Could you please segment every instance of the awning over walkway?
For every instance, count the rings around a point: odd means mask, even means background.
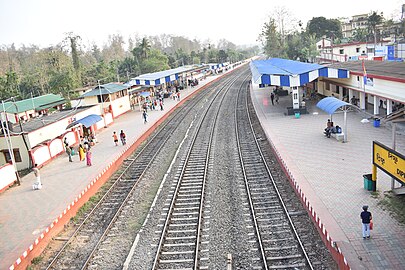
[[[143,97],[147,97],[150,96],[150,92],[142,92],[138,94]]]
[[[66,128],[67,129],[68,129],[80,124],[84,125],[87,129],[88,128],[94,124],[102,120],[103,119],[100,115],[92,114],[80,119],[75,121],[69,124]]]
[[[132,79],[127,83],[130,85],[159,85],[164,83],[171,82],[177,80],[182,73],[189,72],[202,67],[201,65],[187,65],[189,66],[184,66],[168,70],[152,73],[144,74]]]
[[[347,106],[349,107],[352,106],[351,104],[338,99],[334,97],[326,97],[319,101],[316,106],[322,110],[326,112],[331,115],[332,114],[338,109],[342,107]]]
[[[286,86],[291,87],[304,85],[309,82],[313,81],[319,77],[338,78],[349,78],[349,71],[342,69],[329,68],[318,64],[306,63],[284,59],[276,58],[265,60],[255,60],[250,63],[250,67],[254,83],[259,84],[279,86]]]

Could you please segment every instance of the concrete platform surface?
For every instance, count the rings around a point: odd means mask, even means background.
[[[286,165],[321,220],[332,239],[342,251],[352,269],[405,269],[405,225],[397,222],[390,213],[379,204],[384,192],[391,189],[391,178],[382,171],[378,169],[377,186],[377,194],[373,194],[363,188],[363,174],[371,173],[372,167],[372,143],[375,139],[391,148],[391,129],[384,126],[375,129],[372,122],[365,124],[360,122],[368,114],[359,112],[348,112],[348,140],[345,144],[333,138],[326,138],[323,133],[329,115],[317,108],[315,100],[306,102],[310,114],[301,115],[298,119],[293,116],[285,116],[287,106],[292,106],[291,96],[281,96],[279,104],[272,105],[270,98],[270,89],[252,89],[251,94],[258,115],[268,137],[276,147]],[[373,214],[374,228],[369,239],[363,240],[362,235],[360,215],[364,204],[369,205],[369,211]],[[405,135],[397,135],[397,151],[405,155]],[[333,114],[333,120],[335,124],[343,127],[343,113]]]

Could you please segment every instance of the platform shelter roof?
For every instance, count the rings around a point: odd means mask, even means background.
[[[130,85],[159,85],[165,83],[174,81],[178,79],[180,74],[187,72],[189,72],[201,67],[200,65],[186,65],[188,66],[183,66],[176,68],[157,72],[144,74],[132,79],[127,83]]]
[[[319,77],[340,78],[349,78],[349,70],[332,68],[312,63],[305,63],[291,60],[276,58],[272,58],[267,60],[255,60],[250,63],[250,67],[254,83],[268,85],[293,87],[294,86],[302,86],[309,82],[313,81]]]

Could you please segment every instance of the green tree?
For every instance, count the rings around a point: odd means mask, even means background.
[[[332,39],[338,39],[342,38],[342,34],[341,25],[340,21],[335,19],[327,19],[324,17],[314,17],[308,22],[307,27],[307,29],[306,29],[309,34],[314,35],[318,39],[324,36],[325,36]]]
[[[363,28],[359,28],[355,30],[354,35],[352,39],[355,41],[360,42],[367,42],[367,40],[368,34],[367,29]]]
[[[381,16],[379,13],[378,15],[376,11],[373,11],[368,17],[367,21],[370,32],[373,34],[374,40],[374,48],[375,48],[377,41],[377,26],[381,24],[383,21],[383,17],[381,12]]]
[[[13,71],[7,71],[4,77],[0,77],[0,99],[6,99],[14,96],[19,96],[18,86],[19,88],[18,78],[17,74]]]
[[[162,52],[158,50],[152,49],[148,58],[143,61],[141,65],[141,74],[148,73],[156,72],[160,71],[170,69],[170,66],[168,64],[168,60],[167,56],[162,53]]]
[[[276,27],[275,19],[269,17],[269,21],[265,23],[262,29],[262,31],[259,37],[260,42],[261,41],[263,48],[265,54],[270,57],[282,57],[284,56],[283,47],[281,42],[280,35],[277,30],[277,25]]]

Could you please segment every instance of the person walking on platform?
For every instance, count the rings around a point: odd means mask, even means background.
[[[372,221],[372,215],[368,210],[368,206],[366,205],[365,204],[362,208],[363,210],[360,215],[360,217],[362,220],[362,231],[363,239],[370,238],[370,225]]]
[[[279,103],[279,96],[276,92],[275,96],[275,100],[278,105]]]
[[[123,146],[124,145],[126,144],[126,136],[124,132],[123,131],[122,129],[120,133],[120,138]]]
[[[92,153],[90,149],[86,152],[86,162],[87,166],[92,166]]]
[[[79,159],[80,161],[84,161],[85,159],[85,151],[82,145],[83,144],[79,144],[78,152],[79,154]]]
[[[116,147],[117,145],[118,147],[118,137],[115,131],[114,131],[112,136]]]
[[[72,148],[69,146],[66,147],[66,152],[69,158],[69,162],[73,162],[72,159]]]
[[[160,100],[160,104],[159,102],[160,106],[160,110],[163,111],[163,100]]]
[[[37,164],[35,164],[32,170],[33,170],[34,174],[36,178],[36,182],[32,186],[34,190],[38,190],[42,189],[42,184],[41,182],[39,169]]]
[[[274,100],[275,96],[273,92],[272,92],[270,97],[271,99],[272,104],[274,107]]]
[[[147,114],[145,110],[143,112],[144,123],[146,124],[147,122]]]

